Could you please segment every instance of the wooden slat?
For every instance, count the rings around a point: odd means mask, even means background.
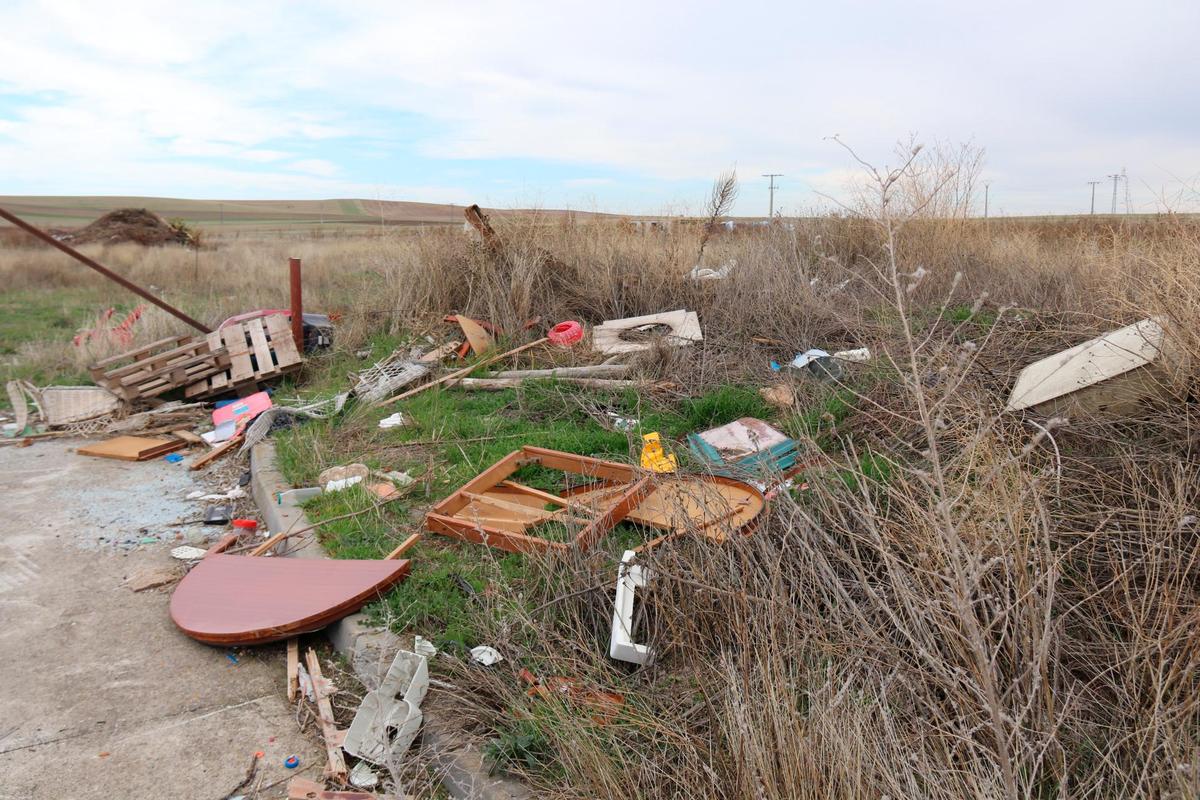
[[[275,366],[271,351],[261,319],[254,319],[243,323],[248,331],[256,360],[255,375],[261,377],[275,374],[278,370]]]
[[[324,693],[325,684],[316,651],[310,648],[306,654],[307,666],[311,676],[323,735],[325,742],[328,760],[328,776],[345,783],[348,773],[341,746],[330,700]]]
[[[508,480],[498,482],[497,486],[512,490],[529,496],[541,499],[544,502],[564,507],[568,507],[569,503],[561,497],[545,492],[541,490]]]
[[[137,360],[142,355],[170,345],[177,345],[190,338],[187,334],[178,336],[168,337],[149,344],[131,351],[109,357],[95,363],[92,368],[99,368],[128,359]]]
[[[464,492],[464,495],[479,504],[480,503],[517,514],[532,521],[543,521],[557,518],[560,512],[552,512],[534,507],[511,502],[485,493],[481,494],[470,492]]]
[[[245,327],[241,323],[222,329],[221,336],[231,360],[228,382],[235,384],[254,378],[254,371],[250,356],[250,350],[247,344]]]
[[[302,356],[298,351],[290,329],[290,323],[284,315],[276,314],[265,318],[266,329],[270,337],[271,346],[275,353],[278,370],[284,371],[302,362]]]
[[[287,695],[289,702],[295,702],[297,698],[299,686],[298,675],[298,639],[292,638],[287,641]]]
[[[483,544],[516,553],[543,552],[550,550],[566,551],[570,548],[564,543],[554,542],[492,527],[474,524],[468,521],[435,513],[429,513],[426,518],[426,530],[479,544]]]
[[[240,434],[214,448],[209,452],[192,462],[189,467],[190,470],[197,470],[202,468],[212,461],[220,457],[241,443],[243,436]]]
[[[423,537],[419,534],[412,534],[402,543],[396,548],[383,558],[386,560],[393,560],[397,559],[413,546],[419,542]]]

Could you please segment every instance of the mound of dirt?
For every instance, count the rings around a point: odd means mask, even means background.
[[[82,244],[98,242],[109,243],[134,242],[148,246],[170,244],[192,244],[192,236],[183,225],[174,226],[156,214],[146,209],[127,208],[112,211],[80,230],[60,237],[72,244]]]

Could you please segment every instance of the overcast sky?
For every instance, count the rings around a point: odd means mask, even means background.
[[[1155,211],[1157,195],[1173,198],[1200,175],[1200,2],[1186,2],[936,2],[709,3],[703,2],[305,2],[0,1],[0,194],[127,194],[209,198],[368,198],[655,213],[698,210],[715,174],[735,164],[743,183],[737,213],[766,214],[766,172],[783,173],[775,205],[785,213],[805,213],[842,189],[855,165],[828,137],[836,134],[871,161],[891,164],[897,140],[972,142],[985,149],[993,213],[1072,213],[1088,211],[1089,182],[1126,168],[1135,211]],[[1111,203],[1111,182],[1096,188],[1099,211]]]

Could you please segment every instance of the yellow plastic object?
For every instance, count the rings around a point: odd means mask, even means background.
[[[641,455],[641,468],[658,473],[674,473],[677,469],[676,455],[664,452],[659,433],[655,432],[643,435],[643,447]]]

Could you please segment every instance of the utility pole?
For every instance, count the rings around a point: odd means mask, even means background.
[[[1101,181],[1089,181],[1088,183],[1091,187],[1091,200],[1090,215],[1095,215],[1095,195],[1096,187]]]
[[[984,182],[985,190],[985,200],[984,219],[987,220],[989,215],[989,202],[990,182]]]
[[[775,178],[784,176],[783,174],[777,173],[773,173],[769,174],[764,174],[761,176],[770,178],[769,189],[770,202],[769,209],[769,218],[773,220],[774,214],[774,204]]]
[[[1117,210],[1117,197],[1118,185],[1121,178],[1121,174],[1111,174],[1106,177],[1113,181],[1113,189],[1111,205],[1111,214],[1115,215]]]

